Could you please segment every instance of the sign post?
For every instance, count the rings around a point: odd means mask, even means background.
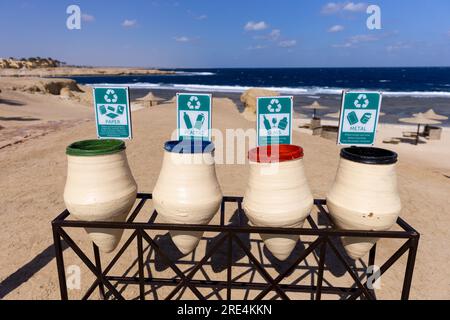
[[[95,113],[97,133],[97,137],[100,139],[132,139],[132,131],[131,116],[129,94],[129,89],[126,87],[97,87],[93,89],[93,93]]]
[[[292,144],[292,130],[293,108],[293,96],[288,96],[286,97],[261,97],[257,99],[257,140],[258,146],[263,146],[275,144]]]
[[[338,145],[363,146],[372,146],[375,142],[376,132],[380,113],[382,98],[382,94],[379,92],[348,92],[344,91],[343,93],[340,117],[340,122],[338,140]]]
[[[177,93],[177,119],[178,139],[181,140],[193,139],[211,141],[212,115],[212,95],[208,94],[191,94]]]

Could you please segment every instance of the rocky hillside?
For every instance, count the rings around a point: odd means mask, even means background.
[[[36,57],[17,59],[11,57],[9,58],[0,58],[0,69],[24,69],[47,68],[54,68],[59,67],[64,64],[60,61],[50,58],[44,58]]]

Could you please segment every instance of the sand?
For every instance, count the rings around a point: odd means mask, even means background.
[[[0,222],[2,229],[0,236],[0,299],[59,299],[59,293],[50,222],[64,209],[63,194],[66,172],[65,147],[73,141],[95,138],[95,126],[90,108],[78,102],[55,96],[24,93],[4,90],[0,95],[0,117],[19,117],[40,119],[27,121],[14,120],[8,121],[0,120],[0,126],[6,126],[0,132],[0,141],[10,139],[2,135],[13,130],[28,130],[30,126],[41,125],[53,127],[50,131],[0,149]],[[416,146],[406,145],[378,145],[396,150],[400,155],[398,174],[401,197],[404,207],[401,216],[422,233],[411,294],[411,299],[450,299],[450,291],[448,263],[450,259],[449,238],[450,181],[444,170],[448,168],[448,133],[444,141]],[[133,112],[134,140],[128,143],[127,153],[132,171],[141,192],[152,192],[161,166],[163,143],[170,138],[176,122],[175,104],[164,104],[150,108],[144,108]],[[324,198],[334,179],[339,157],[339,149],[334,142],[295,131],[294,143],[304,146],[306,173],[315,198]],[[213,126],[223,132],[228,128],[253,128],[254,124],[240,115],[234,103],[226,98],[214,99]],[[217,165],[217,173],[224,193],[228,195],[243,195],[248,175],[248,165]],[[381,290],[376,290],[380,299],[399,299],[406,257],[383,277]],[[400,246],[400,242],[380,241],[377,258],[381,262]],[[336,284],[349,282],[340,268],[325,273],[325,279]],[[126,253],[113,274],[122,274],[136,257],[132,251]],[[90,252],[90,242],[83,231],[74,231],[70,233],[82,248]],[[86,290],[94,279],[88,270],[82,266],[81,288]],[[384,136],[399,136],[401,128],[381,126],[380,139]],[[224,278],[219,258],[215,268],[206,270],[212,278]],[[71,251],[65,250],[66,265],[80,264]],[[171,274],[159,261],[153,271],[167,276]],[[137,293],[136,288],[126,290],[126,297],[133,298]],[[69,125],[53,126],[49,121],[68,121]],[[71,298],[80,298],[81,290],[70,290]],[[267,255],[262,258],[278,268],[279,264]],[[172,252],[170,241],[164,237],[168,252]],[[244,294],[238,293],[234,298],[243,298]],[[182,298],[193,298],[188,293]],[[112,256],[103,256],[106,262]],[[161,295],[169,289],[160,289]],[[202,242],[198,251],[205,247]],[[425,154],[432,151],[430,158]]]

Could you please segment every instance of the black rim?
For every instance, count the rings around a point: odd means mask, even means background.
[[[346,148],[341,150],[341,157],[347,160],[360,163],[367,164],[382,165],[395,164],[398,160],[398,154],[392,151],[384,149],[377,148],[350,147],[352,148]]]

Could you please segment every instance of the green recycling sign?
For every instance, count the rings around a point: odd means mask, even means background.
[[[131,115],[130,111],[129,94],[129,89],[126,87],[94,87],[93,91],[95,114],[98,139],[131,139],[132,137]]]
[[[361,146],[366,146],[374,144],[379,117],[382,99],[382,94],[378,92],[344,92],[342,99],[338,144],[342,145]]]
[[[211,115],[212,107],[212,95],[208,94],[193,94],[177,93],[177,122],[178,138],[179,140],[194,139],[211,141],[211,135],[212,119]]]
[[[286,97],[261,97],[257,99],[257,140],[258,146],[263,146],[277,144],[292,144],[292,129],[293,107],[293,98],[291,95]]]

